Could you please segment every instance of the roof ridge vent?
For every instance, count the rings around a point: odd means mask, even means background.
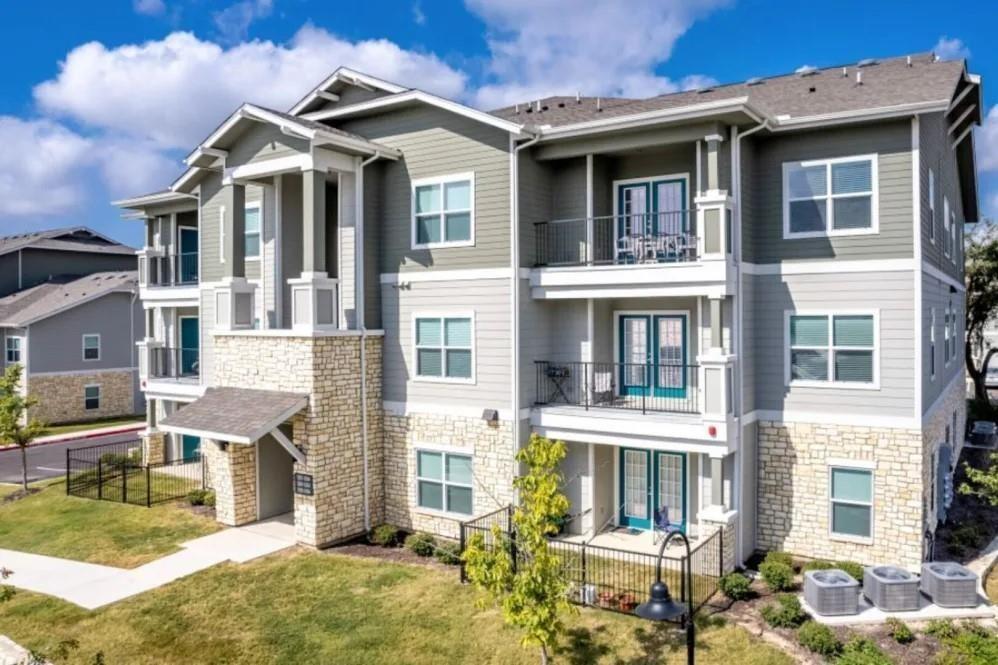
[[[847,77],[848,75],[848,68],[844,66],[843,68],[842,66],[842,77]]]
[[[859,85],[863,85],[862,76],[862,72],[857,70],[856,75],[856,84]]]
[[[752,77],[746,80],[745,84],[749,86],[759,85],[763,83],[763,79],[759,77]]]
[[[879,64],[878,59],[870,58],[860,60],[857,64],[858,67],[868,67],[873,66]]]
[[[803,77],[810,76],[816,74],[818,70],[816,67],[809,65],[804,65],[796,70],[796,73]]]

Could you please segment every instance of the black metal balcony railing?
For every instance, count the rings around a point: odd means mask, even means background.
[[[699,257],[695,225],[696,215],[691,209],[667,212],[617,215],[543,222],[535,224],[535,265],[541,266],[614,265],[676,263],[696,261]]]
[[[699,365],[654,363],[641,364],[631,363],[575,362],[560,363],[545,361],[536,361],[536,404],[541,405],[562,405],[630,410],[645,412],[699,413],[697,390]]]
[[[149,377],[163,379],[197,379],[199,375],[199,348],[174,348],[160,347],[150,349],[150,358]]]
[[[148,286],[169,286],[192,285],[198,283],[199,269],[198,252],[188,252],[180,254],[157,257],[149,257]]]

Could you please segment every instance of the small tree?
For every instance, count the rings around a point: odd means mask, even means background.
[[[44,427],[37,419],[29,419],[27,411],[37,403],[35,399],[22,393],[21,382],[23,367],[19,364],[11,364],[0,378],[0,441],[7,441],[17,445],[21,450],[22,472],[22,486],[26,493],[28,489],[26,447],[43,431]]]
[[[986,385],[986,373],[989,362],[998,349],[989,349],[984,353],[979,366],[975,363],[974,348],[984,349],[984,330],[988,323],[998,315],[998,234],[993,223],[985,221],[974,233],[967,235],[965,269],[966,282],[965,339],[965,363],[967,371],[974,383],[976,400],[981,404],[990,406]]]
[[[563,627],[561,614],[574,610],[567,599],[567,584],[561,572],[562,561],[548,546],[547,537],[558,533],[558,525],[569,508],[568,500],[561,491],[562,477],[557,468],[566,455],[565,443],[533,435],[527,446],[518,452],[516,459],[527,468],[527,474],[513,480],[519,499],[512,518],[516,546],[498,526],[492,528],[493,546],[487,546],[482,534],[475,534],[469,540],[464,557],[469,581],[488,595],[501,608],[505,622],[523,631],[522,646],[540,646],[542,664],[548,663],[548,655]]]
[[[988,458],[988,466],[982,470],[971,466],[965,462],[964,467],[967,480],[958,487],[958,491],[962,494],[976,496],[990,505],[998,507],[998,453],[991,453]]]

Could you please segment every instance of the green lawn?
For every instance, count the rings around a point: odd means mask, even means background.
[[[14,640],[30,648],[51,651],[61,640],[76,639],[81,647],[65,662],[89,663],[97,651],[103,651],[107,663],[282,663],[334,663],[346,665],[459,663],[530,664],[538,662],[537,650],[520,648],[517,633],[503,627],[498,611],[477,607],[474,589],[459,584],[456,569],[441,570],[300,550],[241,565],[227,564],[204,571],[159,589],[91,613],[48,597],[22,592],[0,608],[0,627]],[[585,609],[569,620],[567,635],[553,659],[555,663],[685,663],[683,635],[675,628],[658,628],[636,618]],[[791,659],[735,626],[706,626],[698,635],[697,663],[750,665],[789,664]]]
[[[175,551],[180,543],[218,530],[220,526],[213,519],[192,514],[180,505],[166,504],[151,508],[66,496],[64,481],[49,481],[34,486],[44,488],[41,492],[9,503],[2,503],[2,497],[18,487],[5,485],[0,491],[0,546],[9,549],[124,567],[134,567]]]
[[[49,426],[47,426],[41,436],[48,436],[88,431],[94,429],[130,424],[141,425],[144,421],[142,416],[129,416],[131,417],[104,419],[100,420]]]

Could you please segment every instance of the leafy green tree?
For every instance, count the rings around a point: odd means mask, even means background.
[[[17,445],[21,450],[22,473],[22,485],[25,493],[28,489],[27,470],[27,446],[43,431],[44,426],[39,420],[28,418],[28,411],[38,401],[22,392],[21,383],[23,369],[20,364],[10,364],[0,378],[0,441],[6,441]]]
[[[998,506],[998,453],[991,453],[988,458],[988,466],[982,469],[973,467],[966,463],[964,465],[967,481],[958,486],[958,491],[962,494],[975,496],[985,501],[992,506]]]
[[[558,533],[558,525],[569,508],[568,500],[561,491],[563,480],[557,468],[566,455],[565,443],[533,435],[527,446],[519,451],[515,459],[527,468],[527,473],[513,480],[519,499],[512,516],[515,543],[497,526],[492,529],[492,546],[487,546],[483,534],[475,534],[469,540],[464,557],[469,581],[488,595],[501,609],[505,622],[523,631],[522,646],[539,646],[542,664],[547,664],[549,651],[553,648],[563,627],[562,615],[575,610],[567,600],[567,584],[561,572],[562,562],[556,553],[549,548],[547,538]]]
[[[974,349],[984,349],[984,332],[987,324],[998,316],[998,231],[993,222],[983,222],[975,232],[967,236],[965,254],[966,303],[965,314],[965,363],[967,371],[974,383],[976,400],[983,405],[990,405],[985,380],[988,364],[998,349],[994,348],[988,349],[978,365],[974,357]]]

